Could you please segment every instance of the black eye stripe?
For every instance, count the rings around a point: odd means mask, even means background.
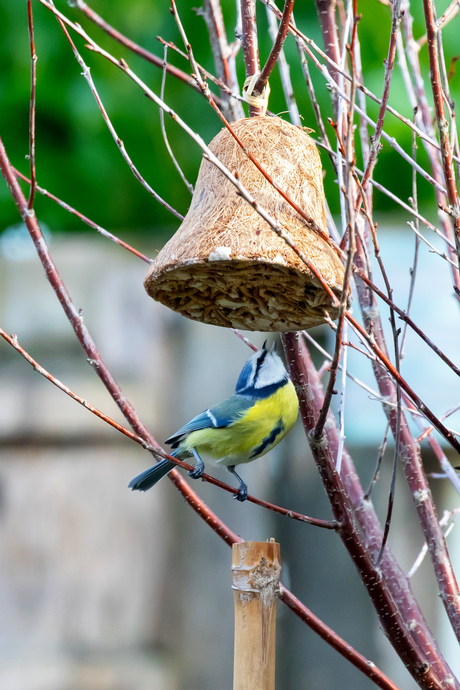
[[[261,355],[260,356],[257,360],[256,369],[254,375],[254,383],[256,382],[260,369],[265,359],[268,352],[267,350],[263,350]]]

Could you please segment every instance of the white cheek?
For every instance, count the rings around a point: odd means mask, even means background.
[[[256,381],[255,388],[259,389],[279,382],[286,377],[286,371],[280,359],[278,358],[264,363]]]

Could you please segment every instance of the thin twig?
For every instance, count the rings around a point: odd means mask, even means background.
[[[417,440],[419,443],[423,440],[429,435],[431,434],[434,429],[432,426],[428,426],[417,438]],[[443,420],[447,418],[451,415],[458,411],[460,408],[460,404],[459,404],[457,405],[456,405],[452,408],[447,411],[447,412],[440,416],[440,419]]]
[[[243,97],[238,94],[233,92],[221,79],[216,77],[199,63],[196,61],[196,65],[201,75],[205,78],[213,83],[217,86],[230,97],[232,102],[237,102],[241,107],[241,117],[244,117],[244,112],[242,109]],[[166,40],[160,36],[156,36],[156,38],[162,45],[167,47],[175,52],[188,61],[189,61],[189,55],[176,46],[174,42]],[[224,113],[223,103],[222,99],[218,99],[213,93],[212,96],[219,109]],[[200,88],[200,93],[206,96],[198,85],[196,78],[194,80],[195,87]]]
[[[163,70],[163,60],[157,56],[143,48],[126,37],[114,28],[103,19],[82,0],[73,0],[74,5],[90,20],[108,34],[112,38],[135,54],[159,68]],[[178,79],[200,93],[201,91],[193,77],[172,65],[168,64],[166,68],[168,74]],[[220,100],[217,96],[213,96],[218,104],[220,104]]]
[[[222,83],[221,90],[222,110],[226,118],[231,121],[237,120],[245,116],[241,102],[232,96],[239,96],[239,89],[235,65],[235,49],[238,50],[240,42],[233,46],[228,45],[220,0],[204,0],[204,10],[199,9],[196,11],[204,17],[209,34],[216,72]]]
[[[256,5],[255,0],[237,0],[240,4],[241,9],[242,31],[242,43],[246,78],[250,77],[260,72],[259,54],[258,45],[256,17]],[[250,104],[249,109],[250,116],[257,116],[262,114],[262,108]]]
[[[373,475],[368,488],[364,495],[364,500],[369,500],[373,489],[378,479],[382,460],[386,450],[389,431],[391,426],[387,423],[385,433],[382,442],[379,447],[377,459],[376,464]]]
[[[36,70],[37,56],[35,50],[32,4],[31,0],[27,0],[28,23],[31,60],[31,78],[30,99],[29,122],[29,150],[30,172],[31,181],[29,198],[28,203],[29,212],[33,209],[34,198],[36,189],[36,172],[35,149],[36,119],[35,115],[36,107]]]
[[[167,136],[164,119],[164,111],[160,107],[160,125],[166,147],[171,158],[182,180],[186,186],[189,192],[193,195],[194,189],[192,184],[186,178],[172,150]],[[166,80],[167,52],[168,48],[166,44],[164,47],[164,56],[162,78],[160,96],[163,101],[164,100],[165,80]]]
[[[306,83],[311,103],[320,134],[323,147],[331,154],[330,144],[327,135],[322,116],[321,111],[315,92],[308,65],[299,37],[295,34],[295,39],[298,52],[301,63],[302,70]],[[332,155],[331,160],[335,168],[335,159]]]
[[[379,111],[375,131],[372,137],[372,142],[370,148],[369,156],[362,180],[362,185],[364,190],[376,164],[378,153],[381,147],[380,142],[390,92],[390,88],[396,51],[396,41],[401,19],[400,12],[401,0],[393,0],[392,5],[392,20],[390,34],[390,39],[387,59],[385,60],[384,87]]]
[[[447,252],[441,251],[438,249],[424,237],[413,222],[409,221],[407,224],[411,229],[414,233],[417,239],[421,240],[430,248],[430,252],[439,256],[450,264],[456,268],[456,262],[450,259],[446,253]]]
[[[253,88],[253,95],[260,95],[266,85],[280,54],[289,29],[289,24],[294,5],[294,0],[285,0],[285,3],[277,34],[274,40],[272,48],[265,64]]]
[[[423,4],[427,31],[427,40],[430,70],[430,77],[441,149],[441,157],[445,183],[448,199],[454,213],[454,233],[456,241],[458,259],[460,262],[460,209],[451,149],[449,138],[449,129],[445,114],[438,50],[436,38],[437,31],[432,0],[423,0]]]
[[[57,204],[70,213],[78,217],[83,222],[94,229],[102,235],[130,252],[150,265],[153,261],[153,260],[131,246],[103,228],[51,193],[37,185],[36,186],[36,191],[57,203]],[[30,180],[16,169],[12,168],[14,175],[30,185]]]
[[[290,68],[285,56],[284,50],[281,48],[279,52],[278,61],[278,65],[284,94],[289,113],[291,123],[297,126],[301,126],[301,120],[290,77]],[[275,40],[278,28],[276,18],[272,12],[271,13],[267,7],[267,15],[270,37]]]
[[[255,352],[259,350],[258,349],[247,337],[243,336],[241,332],[237,329],[235,328],[230,329],[236,334],[238,338],[239,338],[251,349]]]
[[[415,239],[415,243],[413,264],[410,273],[411,278],[410,282],[408,299],[406,313],[409,314],[414,293],[416,275],[417,271],[420,239],[416,233]],[[418,209],[418,197],[416,172],[413,170],[412,179],[412,196],[410,202],[416,212]],[[404,346],[407,333],[407,324],[405,324],[401,340],[400,353],[400,359],[404,359]],[[413,133],[412,142],[412,156],[415,160],[417,152],[417,145],[415,133]],[[415,218],[415,224],[416,230],[419,231],[419,219]],[[414,109],[414,123],[417,115],[417,106]]]
[[[77,61],[82,69],[82,73],[88,84],[99,108],[106,124],[122,156],[133,174],[141,184],[154,198],[177,218],[182,221],[185,217],[177,211],[156,192],[146,181],[142,176],[126,151],[123,141],[119,138],[103,105],[93,81],[88,67],[81,56],[71,38],[61,18],[57,18],[71,46]]]
[[[439,526],[448,526],[444,534],[445,540],[452,530],[454,525],[460,511],[460,507],[451,511],[444,511],[443,516],[439,522]],[[408,579],[412,578],[415,573],[419,568],[428,552],[428,547],[425,541],[419,554],[407,574]]]

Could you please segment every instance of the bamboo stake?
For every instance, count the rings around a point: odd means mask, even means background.
[[[235,615],[234,681],[232,690],[275,690],[275,643],[276,621],[276,600],[279,592],[280,560],[280,547],[273,538],[266,542],[243,542],[232,544],[232,568]]]

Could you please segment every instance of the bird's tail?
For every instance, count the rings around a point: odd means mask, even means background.
[[[156,464],[132,479],[127,487],[133,490],[146,491],[156,484],[156,483],[174,468],[174,463],[173,463],[166,459],[162,459]]]

